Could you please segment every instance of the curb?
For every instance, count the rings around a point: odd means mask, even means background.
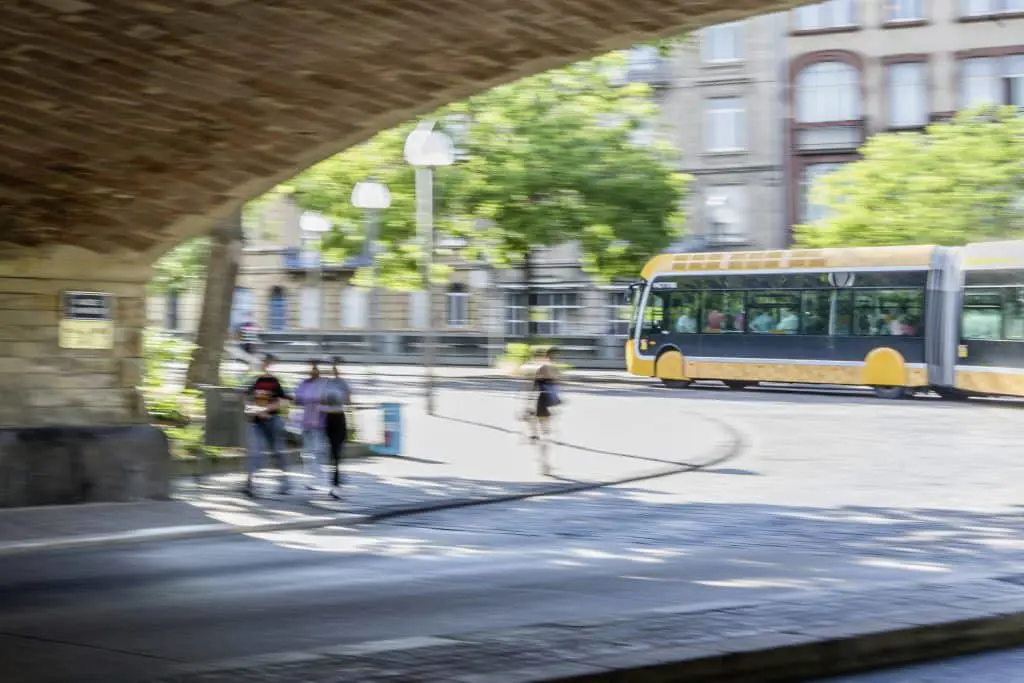
[[[946,610],[945,622],[941,610],[897,617],[845,619],[837,612],[829,624],[773,630],[719,631],[717,639],[696,639],[686,645],[628,648],[624,642],[617,643],[616,651],[601,655],[564,650],[546,644],[541,637],[533,648],[521,635],[524,629],[543,629],[545,624],[500,630],[489,633],[415,637],[373,641],[182,665],[151,681],[190,680],[178,677],[211,675],[222,681],[247,681],[263,667],[326,663],[333,661],[343,674],[352,670],[345,663],[369,657],[358,665],[363,672],[373,673],[373,656],[384,655],[378,665],[400,680],[413,680],[418,666],[427,671],[446,666],[453,679],[487,683],[600,683],[685,681],[692,683],[785,683],[845,675],[1016,646],[1024,643],[1024,615],[1019,598],[1007,606],[986,605]],[[457,651],[479,647],[485,650],[502,642],[520,643],[510,646],[509,654],[534,655],[526,666],[509,657],[509,665],[494,674],[459,672]],[[587,640],[585,626],[578,638]]]
[[[1016,646],[1024,643],[1024,611],[1009,614],[976,617],[952,621],[902,627],[864,622],[823,629],[824,635],[781,632],[736,637],[729,652],[699,652],[699,646],[690,651],[694,658],[678,659],[680,652],[662,652],[662,656],[675,655],[676,661],[651,662],[653,653],[649,651],[641,655],[619,657],[621,666],[609,670],[562,675],[520,678],[521,682],[534,681],[577,683],[620,683],[625,679],[638,683],[684,680],[690,683],[778,683],[803,681],[864,672]],[[830,635],[828,631],[848,633],[859,628],[864,629],[852,635]],[[579,666],[594,669],[592,665],[579,662]],[[647,657],[647,664],[636,661]]]
[[[137,530],[127,532],[61,537],[0,543],[0,556],[38,552],[133,545],[150,542],[186,541],[225,536],[317,529],[333,526],[365,526],[397,518],[434,512],[570,494],[690,472],[716,466],[739,455],[746,445],[741,433],[725,421],[709,416],[701,416],[722,426],[730,437],[722,452],[699,464],[680,463],[611,480],[581,483],[567,483],[552,485],[536,490],[493,496],[455,498],[435,503],[416,503],[386,507],[370,513],[336,513],[306,517],[302,519],[277,521],[242,526],[223,523],[213,523]]]

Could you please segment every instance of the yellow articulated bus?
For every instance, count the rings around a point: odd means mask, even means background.
[[[950,399],[973,395],[1024,395],[1024,242],[977,243],[963,247],[914,246],[748,252],[665,254],[654,257],[644,267],[641,280],[630,286],[634,309],[626,350],[627,368],[631,374],[660,378],[667,386],[687,386],[696,381],[718,381],[738,390],[761,382],[871,386],[881,398],[900,398],[929,388]]]

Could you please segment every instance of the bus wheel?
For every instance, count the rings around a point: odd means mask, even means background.
[[[890,400],[905,398],[909,395],[907,389],[904,387],[891,387],[877,386],[873,388],[874,392],[877,397]]]
[[[692,382],[688,380],[661,379],[662,385],[667,388],[682,389],[691,386]]]
[[[754,386],[757,382],[734,380],[723,380],[723,384],[730,389],[735,390],[742,390]]]

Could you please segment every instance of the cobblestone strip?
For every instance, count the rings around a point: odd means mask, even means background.
[[[1024,642],[1024,588],[1012,582],[987,579],[954,584],[921,584],[812,595],[700,611],[658,612],[605,621],[564,622],[481,634],[415,639],[272,655],[243,662],[214,664],[188,668],[148,683],[323,683],[341,681],[397,681],[481,683],[521,683],[537,681],[619,681],[627,671],[631,680],[743,681],[798,680]]]

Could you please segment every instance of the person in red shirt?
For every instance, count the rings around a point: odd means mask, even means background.
[[[246,412],[250,420],[248,436],[246,463],[247,467],[247,479],[243,492],[250,497],[255,497],[254,477],[264,464],[264,451],[268,450],[282,472],[282,478],[279,493],[287,494],[291,488],[287,472],[287,464],[284,457],[284,427],[281,415],[282,402],[290,399],[278,378],[270,372],[270,367],[274,359],[269,353],[263,360],[261,373],[248,388]]]

